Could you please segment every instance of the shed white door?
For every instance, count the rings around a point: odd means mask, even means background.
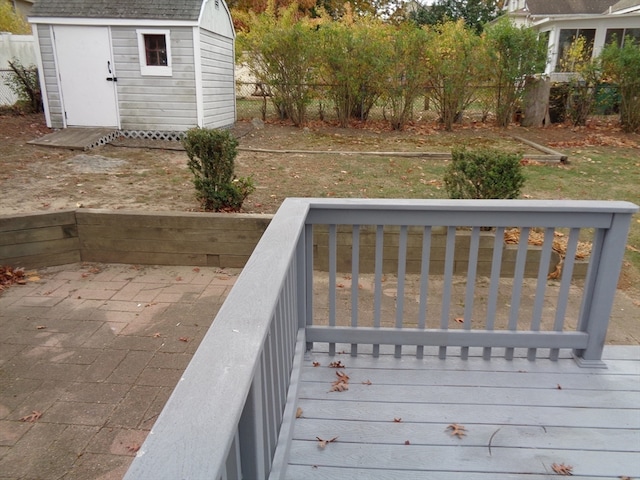
[[[94,126],[119,127],[116,94],[116,78],[108,27],[64,26],[55,26],[54,31],[58,69],[62,94],[62,100],[68,126]]]

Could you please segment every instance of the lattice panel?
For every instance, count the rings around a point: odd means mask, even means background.
[[[121,135],[126,138],[136,139],[155,140],[181,141],[185,134],[184,132],[170,131],[148,131],[128,130],[126,131],[121,131]]]

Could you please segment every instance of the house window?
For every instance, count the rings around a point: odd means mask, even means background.
[[[561,29],[560,32],[558,46],[558,61],[556,67],[556,71],[570,71],[571,69],[566,65],[564,61],[569,50],[577,38],[581,37],[584,38],[589,57],[591,56],[593,49],[596,29]]]
[[[615,42],[617,43],[618,47],[622,47],[624,44],[624,40],[629,37],[633,38],[636,44],[636,45],[640,44],[640,28],[629,28],[625,29],[621,28],[615,29],[607,29],[606,33],[605,44],[609,44]]]
[[[163,30],[152,29],[148,30],[137,30],[140,67],[141,76],[172,76],[172,69],[170,35],[170,30]]]

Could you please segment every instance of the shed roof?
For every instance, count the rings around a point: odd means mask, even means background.
[[[202,5],[204,0],[37,0],[30,14],[33,17],[57,17],[90,18],[144,19],[181,20],[198,20]]]
[[[527,0],[527,7],[531,15],[568,15],[591,14],[601,14],[606,12],[610,7],[617,3],[618,0],[567,0],[563,1],[553,0]]]

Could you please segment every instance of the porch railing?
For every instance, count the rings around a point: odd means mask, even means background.
[[[287,437],[279,438],[295,417],[295,389],[305,348],[326,342],[330,354],[336,354],[336,344],[349,344],[353,356],[365,346],[376,356],[386,344],[396,356],[408,354],[422,357],[430,347],[442,359],[458,348],[463,359],[477,346],[486,359],[496,355],[513,358],[515,349],[524,349],[530,361],[543,355],[556,360],[560,349],[571,349],[580,364],[599,366],[631,218],[639,207],[627,202],[558,201],[455,201],[286,199],[266,231],[126,475],[126,479],[178,479],[182,478],[265,479],[286,461]],[[590,246],[585,280],[575,280],[576,253],[586,245]],[[505,233],[517,227],[518,245],[505,248]],[[533,231],[541,239],[535,247],[527,241]],[[553,264],[554,251],[562,260]]]

